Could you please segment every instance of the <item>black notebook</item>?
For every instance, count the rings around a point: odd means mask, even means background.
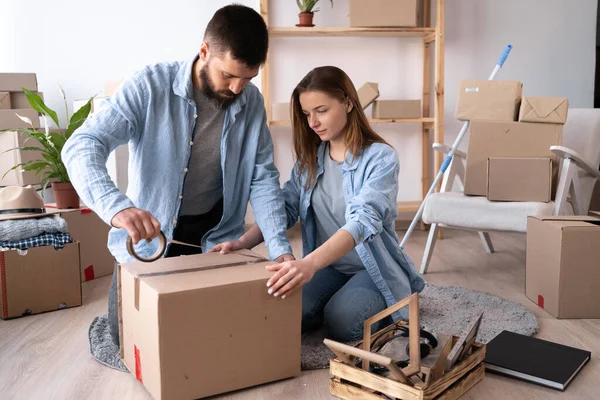
[[[507,331],[503,331],[487,344],[485,361],[486,369],[563,391],[570,382],[582,368],[591,359],[591,352]]]

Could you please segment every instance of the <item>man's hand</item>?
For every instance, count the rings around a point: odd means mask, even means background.
[[[237,240],[229,241],[218,244],[209,250],[208,253],[215,252],[219,252],[222,254],[226,254],[237,250],[244,249],[243,244],[239,239]]]
[[[122,228],[126,230],[131,237],[134,244],[137,244],[139,241],[144,239],[150,241],[159,235],[161,228],[160,222],[150,213],[147,211],[136,208],[128,208],[121,211],[114,216],[111,221],[111,225],[117,228]]]
[[[286,261],[280,264],[267,266],[266,269],[270,271],[275,271],[275,274],[271,277],[267,283],[268,288],[268,293],[272,294],[276,297],[280,296],[283,299],[311,280],[316,270],[314,266],[304,258],[300,260]]]

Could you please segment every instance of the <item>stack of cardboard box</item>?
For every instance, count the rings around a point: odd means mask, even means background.
[[[30,119],[35,128],[41,127],[38,112],[31,107],[22,88],[35,92],[43,98],[43,94],[38,91],[36,73],[0,73],[0,131],[12,129],[18,130],[33,127],[20,119],[16,114]],[[41,175],[36,176],[34,172],[17,169],[4,174],[17,164],[37,159],[42,156],[37,152],[6,151],[14,148],[23,146],[26,136],[16,131],[7,131],[0,134],[0,186],[19,185],[35,185],[41,183]],[[36,146],[34,142],[28,141],[28,146]]]
[[[357,91],[360,104],[363,110],[372,104],[372,118],[377,119],[397,119],[420,118],[422,115],[421,100],[378,100],[380,95],[378,83],[372,82],[365,82]]]
[[[465,195],[485,196],[492,201],[550,201],[553,197],[556,184],[559,161],[550,150],[550,145],[561,145],[563,128],[568,112],[568,100],[564,98],[540,97],[521,97],[522,83],[514,81],[461,81],[456,113],[458,120],[471,120],[465,181]],[[600,256],[600,220],[597,215],[585,216],[532,216],[528,217],[525,295],[556,318],[600,318],[600,272],[598,268]]]
[[[539,97],[522,97],[522,83],[515,81],[475,81],[465,80],[460,83],[456,114],[457,119],[470,121],[470,128],[464,191],[466,195],[486,196],[491,201],[526,201],[547,202],[552,200],[557,180],[559,161],[550,150],[551,145],[561,145],[563,126],[567,118],[568,102],[567,98]]]

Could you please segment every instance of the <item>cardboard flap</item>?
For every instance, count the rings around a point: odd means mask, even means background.
[[[572,221],[570,222],[588,223],[586,224],[600,225],[600,219],[590,216],[530,216],[527,218],[533,218],[542,221],[558,221],[567,222]]]
[[[566,105],[568,100],[565,98],[536,97],[535,97],[526,97],[526,100],[530,105],[537,116],[543,118],[549,116],[553,112],[558,110],[561,106]]]

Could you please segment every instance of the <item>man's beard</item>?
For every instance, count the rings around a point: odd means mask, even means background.
[[[240,96],[235,94],[229,90],[215,90],[215,87],[208,74],[208,61],[201,69],[199,73],[200,81],[200,89],[204,95],[208,98],[213,106],[222,109],[226,109]]]

